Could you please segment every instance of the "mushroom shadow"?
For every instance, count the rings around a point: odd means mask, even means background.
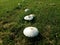
[[[30,45],[38,45],[39,41],[40,41],[44,38],[43,37],[39,32],[38,36],[34,37],[30,37],[29,39],[27,36],[28,41],[32,44],[27,44]]]
[[[33,20],[30,21],[32,25],[33,24],[36,22],[36,18],[34,16]]]
[[[27,21],[26,22],[33,24],[36,22],[36,18],[35,17],[31,20],[27,20],[21,19],[25,21],[23,22]]]

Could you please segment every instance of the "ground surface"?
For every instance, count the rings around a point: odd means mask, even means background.
[[[60,45],[60,0],[0,0],[0,45]],[[39,29],[40,35],[41,35],[43,36],[39,36],[35,38],[28,38],[24,36],[22,32],[25,27],[29,27],[27,26],[33,26],[38,28]],[[23,19],[24,16],[32,13],[35,14],[35,19],[32,21],[28,22],[24,20]],[[24,12],[25,7],[26,8],[29,8],[31,10],[27,12]],[[20,5],[17,4],[20,3]]]

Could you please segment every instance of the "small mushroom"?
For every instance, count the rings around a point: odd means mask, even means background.
[[[35,15],[33,14],[28,15],[31,16],[35,17]]]
[[[24,20],[29,20],[30,21],[31,19],[32,21],[35,15],[33,14],[31,14],[26,16],[25,15]]]
[[[28,8],[23,11],[27,12],[29,11],[29,10]]]
[[[39,33],[38,29],[35,27],[27,27],[23,30],[23,34],[28,37],[34,37],[38,35]]]
[[[17,4],[20,5],[20,3]]]

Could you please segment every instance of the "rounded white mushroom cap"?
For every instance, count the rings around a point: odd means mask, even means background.
[[[37,28],[35,27],[28,27],[23,30],[23,34],[28,37],[33,37],[37,36],[39,32]]]
[[[27,12],[29,11],[29,10],[28,8],[23,11]]]
[[[20,5],[20,3],[17,4]]]
[[[31,14],[26,16],[25,15],[24,20],[30,20],[28,21],[33,20],[34,16],[35,15]]]
[[[31,16],[25,16],[24,19],[27,20],[32,20],[34,18]]]
[[[32,17],[36,16],[34,14],[30,14],[29,16],[34,16]]]

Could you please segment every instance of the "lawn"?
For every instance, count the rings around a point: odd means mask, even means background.
[[[60,45],[60,0],[0,0],[0,45]],[[23,31],[25,27],[28,27],[31,26],[37,27],[40,33],[39,36],[32,38],[25,37],[23,34]],[[22,18],[25,18],[23,17],[30,14],[35,14],[35,16],[34,20],[30,21],[26,21]],[[31,10],[27,12],[23,11],[27,8]],[[20,5],[17,4],[20,3]]]

